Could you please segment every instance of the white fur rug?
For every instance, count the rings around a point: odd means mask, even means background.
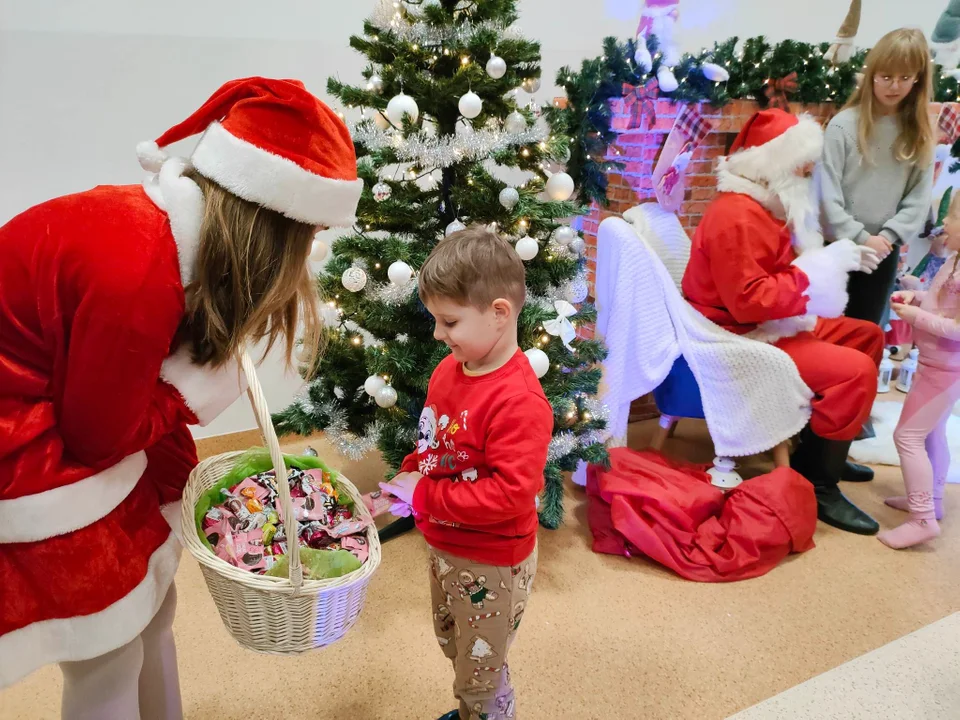
[[[878,397],[871,414],[876,437],[854,442],[849,455],[854,461],[865,464],[899,466],[900,462],[893,438],[893,433],[899,419],[903,405],[899,402],[885,400]],[[960,419],[956,408],[948,422],[947,434],[952,460],[948,481],[952,483],[960,483]]]

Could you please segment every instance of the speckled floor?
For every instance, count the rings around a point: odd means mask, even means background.
[[[764,578],[730,585],[702,585],[685,581],[644,560],[597,556],[590,551],[583,493],[569,489],[567,524],[557,532],[541,531],[540,575],[511,663],[519,695],[520,718],[533,719],[721,720],[960,610],[960,487],[950,486],[943,535],[927,548],[897,553],[875,540],[820,527],[815,550],[792,558]],[[185,708],[188,720],[343,718],[351,720],[430,720],[452,708],[450,668],[436,646],[429,617],[424,542],[415,533],[385,544],[383,564],[371,584],[363,617],[339,646],[299,658],[262,657],[239,649],[223,629],[195,562],[185,556],[178,575],[180,603],[176,625]],[[45,720],[58,718],[60,678],[56,668],[48,667],[0,694],[0,719]],[[882,504],[882,498],[901,489],[899,469],[885,468],[872,484],[844,487],[851,497],[888,527],[902,516]],[[713,456],[703,425],[693,421],[682,423],[667,452],[705,462]],[[371,488],[383,472],[376,462],[341,466],[362,489]],[[823,695],[817,717],[856,717],[828,712],[850,695],[841,691]],[[634,425],[630,445],[642,448],[653,424]],[[808,717],[784,711],[749,719]],[[205,453],[227,450],[213,441],[203,444]],[[761,458],[748,463],[754,472],[770,461]],[[322,443],[315,444],[323,456],[333,457]],[[940,717],[921,713],[902,717]],[[874,713],[871,718],[901,717]]]

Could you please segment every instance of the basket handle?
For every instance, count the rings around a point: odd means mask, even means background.
[[[275,471],[275,487],[278,493],[282,509],[287,540],[287,554],[289,561],[289,580],[294,590],[294,594],[298,593],[302,585],[303,577],[300,555],[298,522],[295,516],[290,494],[287,469],[264,395],[251,358],[248,351],[244,350],[241,357],[241,364],[248,383],[248,394],[260,431],[270,455]]]

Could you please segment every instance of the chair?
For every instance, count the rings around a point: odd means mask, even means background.
[[[605,220],[598,233],[597,332],[611,351],[605,363],[601,397],[612,408],[609,446],[625,445],[629,402],[652,390],[662,416],[652,446],[659,451],[682,418],[706,419],[718,455],[711,473],[715,485],[730,489],[741,482],[732,458],[773,450],[777,466],[789,465],[787,441],[809,422],[812,395],[787,355],[773,346],[731,334],[706,319],[683,300],[679,287],[690,256],[690,241],[675,215],[650,202],[626,212],[623,219]]]

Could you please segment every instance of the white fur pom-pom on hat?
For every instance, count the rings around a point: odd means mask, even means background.
[[[168,159],[167,154],[159,148],[158,144],[154,141],[144,141],[137,144],[137,155],[140,165],[145,171],[150,172],[158,173],[164,161]]]

